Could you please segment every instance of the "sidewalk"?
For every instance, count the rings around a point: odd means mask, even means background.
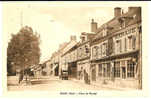
[[[90,84],[91,86],[95,86],[109,89],[114,90],[118,90],[122,91],[127,90],[134,90],[136,89],[130,88],[123,88],[118,86],[113,83],[109,83],[105,84],[97,82],[91,82]],[[85,84],[83,80],[74,79],[70,79],[73,81],[78,83]],[[88,84],[87,83],[87,85],[88,85]]]
[[[95,82],[92,83],[91,81],[91,85],[93,85],[100,86],[104,88],[108,88],[114,90],[118,90],[122,91],[127,90],[134,90],[131,88],[123,88],[118,86],[113,83],[108,83],[106,84]]]

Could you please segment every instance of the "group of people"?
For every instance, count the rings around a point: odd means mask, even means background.
[[[31,70],[30,72],[30,69],[25,70],[23,72],[23,70],[19,72],[19,82],[18,80],[19,85],[23,80],[25,75],[25,77],[27,83],[27,79],[28,81],[30,76],[34,76],[34,74]]]
[[[88,73],[87,74],[86,70],[83,70],[79,71],[79,78],[81,81],[84,77],[84,81],[86,84],[90,84],[90,79]]]

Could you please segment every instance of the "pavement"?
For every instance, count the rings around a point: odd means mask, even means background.
[[[16,78],[8,78],[8,90],[11,91],[30,91],[28,90],[37,91],[80,91],[95,90],[93,91],[98,90],[121,90],[123,89],[119,89],[111,87],[106,87],[102,85],[90,84],[92,85],[85,84],[85,83],[80,81],[76,79],[62,80],[58,78],[60,77],[42,77],[38,79],[34,78],[31,79],[31,84],[29,85],[25,85],[19,84],[14,80],[12,80]]]

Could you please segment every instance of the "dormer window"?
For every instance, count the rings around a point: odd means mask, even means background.
[[[85,41],[85,37],[82,37],[82,41]]]
[[[118,20],[120,24],[120,29],[125,27],[126,26],[125,21],[125,17],[122,17],[118,19]]]
[[[125,28],[126,24],[125,26],[125,20],[124,20],[121,25],[121,28]]]
[[[81,41],[84,42],[85,41],[85,37],[83,36],[81,36]]]
[[[117,43],[121,40],[116,40],[116,44]]]
[[[85,45],[85,49],[86,53],[89,53],[89,49],[87,45]]]
[[[107,35],[107,29],[105,27],[103,30],[103,37]]]
[[[133,14],[133,19],[137,18],[136,17],[136,13],[134,16]]]

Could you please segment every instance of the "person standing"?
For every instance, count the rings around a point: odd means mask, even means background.
[[[23,71],[20,71],[19,76],[19,85],[20,83],[23,79]]]

